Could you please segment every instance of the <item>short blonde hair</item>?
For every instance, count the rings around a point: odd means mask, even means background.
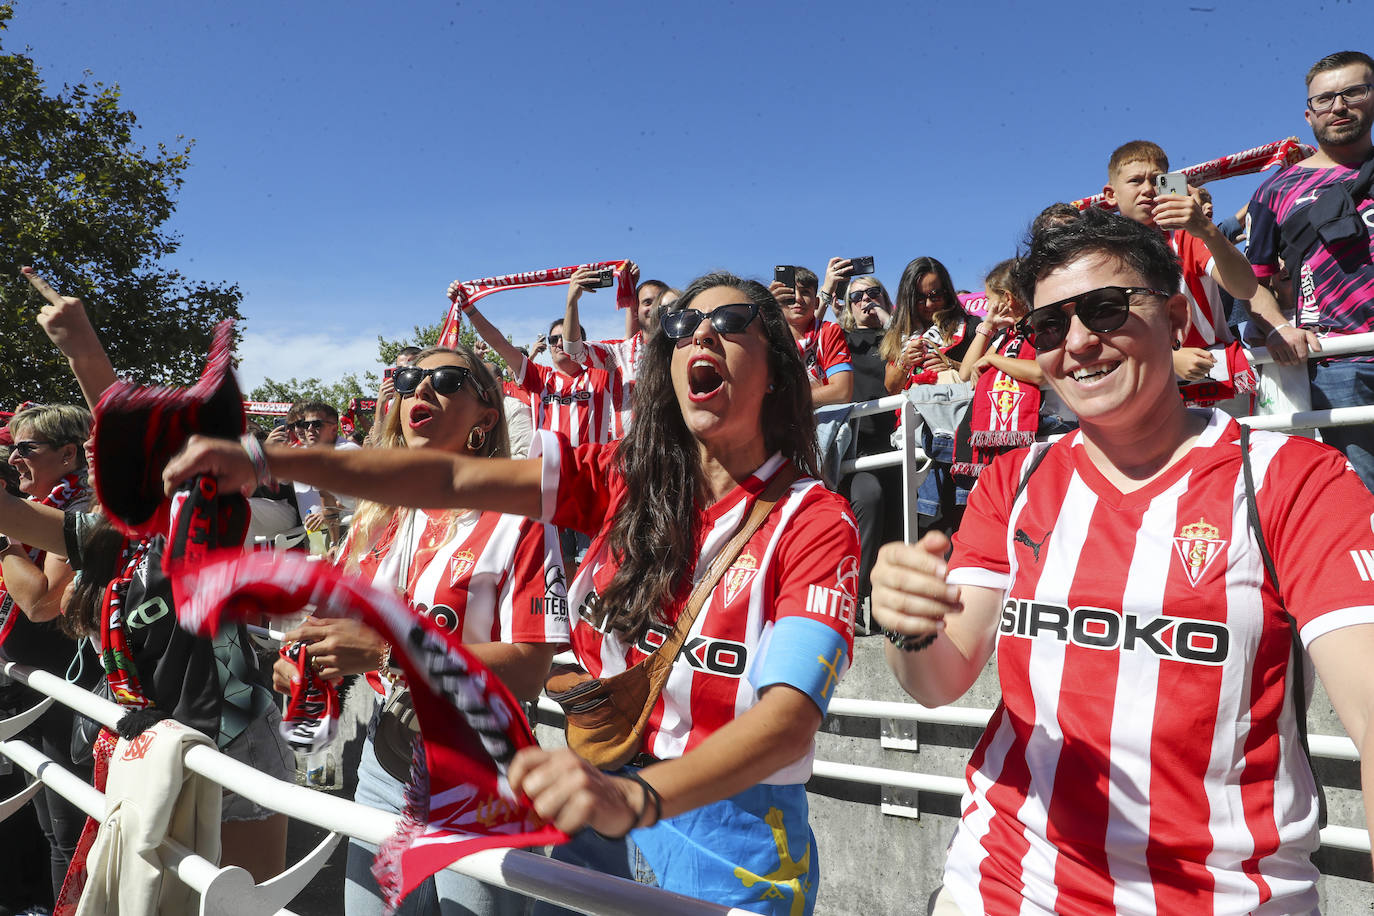
[[[20,438],[20,430],[26,430],[35,438],[51,443],[56,447],[72,444],[80,446],[89,438],[92,422],[91,414],[86,408],[68,404],[34,405],[17,412],[8,422],[8,429],[16,441]],[[85,449],[77,448],[78,467],[85,467]]]

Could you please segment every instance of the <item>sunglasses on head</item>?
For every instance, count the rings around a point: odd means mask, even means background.
[[[53,443],[41,440],[24,440],[14,443],[13,450],[22,458],[26,458],[30,457],[42,447],[53,447]]]
[[[709,320],[711,327],[720,334],[733,334],[743,332],[758,314],[758,307],[754,302],[729,304],[718,307],[708,314],[695,309],[679,309],[663,314],[660,324],[666,336],[677,341],[692,336],[703,320]]]
[[[316,419],[317,420],[307,420],[297,421],[291,424],[291,428],[297,431],[320,431],[325,425],[325,421]]]
[[[464,366],[442,366],[435,368],[425,369],[417,367],[409,367],[398,370],[394,377],[393,382],[396,392],[404,397],[413,395],[422,381],[428,377],[435,392],[440,395],[451,395],[459,391],[472,375],[472,370]],[[485,402],[487,399],[484,393],[475,383],[472,387],[477,397]]]
[[[1072,317],[1064,308],[1073,304],[1075,314],[1086,328],[1095,333],[1106,333],[1118,330],[1124,325],[1129,314],[1131,295],[1144,293],[1168,297],[1168,293],[1152,288],[1105,286],[1034,309],[1018,323],[1018,331],[1039,351],[1052,350],[1061,345],[1067,335]]]

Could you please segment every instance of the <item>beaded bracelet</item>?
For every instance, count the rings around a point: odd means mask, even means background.
[[[258,486],[270,487],[274,481],[268,466],[267,460],[262,446],[252,434],[244,434],[239,441],[253,464]]]
[[[908,652],[917,652],[929,647],[935,640],[938,634],[932,633],[920,636],[900,634],[894,631],[884,629],[883,633],[889,642],[899,649]]]

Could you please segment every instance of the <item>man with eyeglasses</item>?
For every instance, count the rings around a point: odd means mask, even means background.
[[[1248,207],[1249,241],[1247,255],[1259,280],[1273,287],[1282,268],[1292,275],[1293,296],[1284,306],[1295,310],[1291,321],[1283,315],[1264,316],[1273,326],[1267,342],[1278,358],[1281,350],[1293,353],[1291,362],[1307,358],[1309,351],[1320,351],[1320,338],[1374,331],[1374,200],[1367,186],[1362,194],[1348,193],[1374,155],[1371,133],[1374,110],[1374,59],[1362,51],[1342,51],[1325,56],[1307,72],[1305,118],[1319,147],[1316,153],[1268,179],[1255,193]],[[1374,405],[1374,355],[1360,355],[1309,361],[1313,409]],[[1322,439],[1340,449],[1367,486],[1374,490],[1374,426],[1323,427]]]

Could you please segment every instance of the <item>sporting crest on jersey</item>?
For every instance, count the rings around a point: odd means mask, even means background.
[[[1227,541],[1219,537],[1220,529],[1201,518],[1196,522],[1183,526],[1174,540],[1177,550],[1190,583],[1196,586],[1205,572],[1225,548]]]
[[[752,582],[757,572],[758,566],[757,559],[748,551],[741,553],[723,576],[725,606],[730,605]]]
[[[470,549],[464,549],[453,556],[450,560],[450,568],[449,587],[452,588],[472,570],[475,564],[475,556]]]
[[[1004,426],[1010,423],[1015,416],[1018,405],[1025,395],[1016,379],[1004,374],[994,381],[991,390],[986,393],[992,404],[993,409],[1000,423]]]

